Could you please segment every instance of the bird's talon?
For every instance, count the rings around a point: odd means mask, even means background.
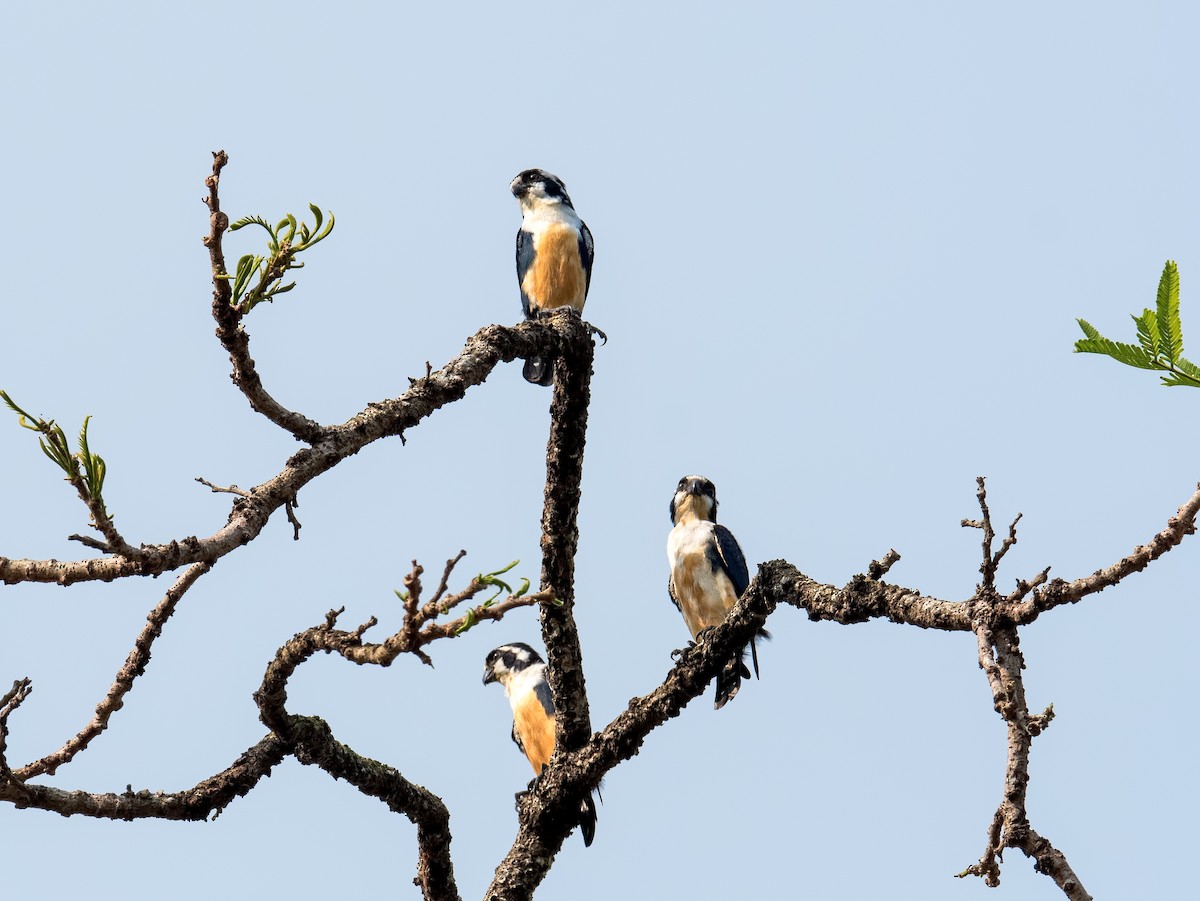
[[[690,640],[684,648],[682,648],[673,650],[670,655],[672,660],[676,660],[683,655],[695,648],[695,642]]]

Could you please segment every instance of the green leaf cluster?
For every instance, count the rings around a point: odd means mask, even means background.
[[[39,433],[39,444],[44,454],[63,470],[69,481],[81,480],[86,497],[100,502],[106,471],[105,461],[90,450],[87,433],[91,416],[85,417],[78,438],[78,451],[72,454],[64,430],[52,420],[45,420],[31,415],[17,405],[5,391],[0,390],[0,397],[9,409],[18,414],[20,427]]]
[[[1104,354],[1124,364],[1138,368],[1166,372],[1161,378],[1164,385],[1200,387],[1200,368],[1183,357],[1183,340],[1179,309],[1179,275],[1175,261],[1167,261],[1159,282],[1155,309],[1145,309],[1140,316],[1132,315],[1136,328],[1138,344],[1116,342],[1102,336],[1096,328],[1084,319],[1076,320],[1086,337],[1075,343],[1075,352]]]
[[[510,571],[519,563],[519,559],[513,561],[505,567],[489,573],[476,575],[475,581],[484,585],[497,587],[497,592],[492,597],[484,601],[481,606],[488,607],[499,597],[504,593],[516,597],[523,596],[528,590],[531,584],[529,579],[523,577],[516,591],[507,582],[499,578],[499,576]]]
[[[273,301],[276,296],[292,290],[296,282],[283,283],[283,278],[289,270],[303,268],[304,263],[296,261],[297,255],[318,243],[331,233],[336,220],[330,211],[327,222],[325,216],[315,204],[308,204],[316,220],[312,228],[289,213],[273,226],[261,216],[247,216],[231,224],[228,230],[235,231],[251,225],[261,226],[268,234],[268,255],[249,254],[240,257],[233,276],[226,274],[219,277],[233,281],[231,304],[245,314],[262,301]]]
[[[502,594],[520,597],[527,593],[531,584],[529,578],[522,578],[516,590],[499,576],[511,570],[519,563],[519,559],[513,561],[505,567],[489,573],[482,573],[476,576],[474,581],[484,585],[496,587],[498,592],[475,607],[468,609],[462,624],[454,632],[455,637],[460,636],[476,625],[478,621],[476,613],[476,609],[486,609],[492,606]]]

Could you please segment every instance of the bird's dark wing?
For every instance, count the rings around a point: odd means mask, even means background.
[[[555,715],[555,710],[552,693],[548,681],[539,681],[535,687],[535,693],[543,708],[548,717],[553,718]]]
[[[519,228],[516,238],[516,267],[519,286],[523,286],[525,276],[533,264],[535,254],[533,234]],[[522,309],[526,318],[532,318],[537,313],[532,307],[529,298],[521,288]]]
[[[736,539],[728,529],[719,524],[714,526],[717,553],[720,559],[718,565],[723,569],[730,580],[739,599],[745,592],[749,583],[749,572],[743,553]],[[754,672],[757,678],[759,671],[756,642],[758,638],[770,641],[771,635],[765,628],[761,628],[750,643]],[[735,684],[726,701],[738,691]],[[748,678],[749,674],[742,665],[741,669]],[[720,679],[717,688],[720,689]]]
[[[742,551],[737,541],[731,532],[724,526],[718,524],[713,526],[716,542],[716,550],[719,560],[714,561],[726,574],[730,580],[738,597],[743,595],[749,583],[749,575],[747,565]]]
[[[594,256],[594,243],[592,235],[586,224],[581,221],[580,226],[580,234],[579,249],[581,261],[585,272],[585,299],[589,290]]]

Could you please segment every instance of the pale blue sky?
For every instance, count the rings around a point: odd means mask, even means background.
[[[979,577],[974,476],[986,474],[997,525],[1026,514],[1001,584],[1043,569],[1068,578],[1091,573],[1151,537],[1196,486],[1197,392],[1158,388],[1154,376],[1070,353],[1081,315],[1115,338],[1133,334],[1127,314],[1151,304],[1164,259],[1180,262],[1185,337],[1200,347],[1197,12],[1189,3],[809,4],[400,5],[220,3],[24,4],[2,15],[4,335],[0,388],[73,433],[85,414],[110,471],[105,496],[129,540],[155,542],[218,529],[229,505],[191,480],[252,485],[275,473],[296,444],[246,408],[212,332],[202,183],[216,148],[230,152],[222,199],[231,214],[300,212],[310,200],[337,212],[337,230],[312,256],[295,292],[249,317],[253,351],[270,391],[318,420],[339,421],[450,358],[479,326],[520,318],[511,247],[520,214],[506,184],[523,167],[559,173],[597,240],[588,318],[611,337],[596,357],[578,561],[578,610],[595,726],[659,683],[687,632],[665,594],[667,502],[681,474],[709,475],[751,564],[782,556],[815,578],[841,585],[892,546],[904,556],[889,578],[945,599],[965,599]],[[1053,899],[1062,895],[1017,852],[1008,853],[999,891],[951,877],[979,857],[1003,781],[1004,735],[968,637],[881,624],[840,628],[781,609],[756,682],[720,713],[697,701],[607,779],[595,846],[569,839],[539,898]],[[400,622],[393,591],[414,557],[431,569],[464,547],[463,577],[521,558],[517,572],[535,578],[548,393],[524,384],[514,364],[398,442],[373,445],[301,494],[302,542],[280,517],[255,544],[225,559],[186,597],[112,728],[48,784],[93,791],[180,790],[223,768],[263,734],[250,696],[277,645],[342,604],[348,621]],[[1030,705],[1056,704],[1057,721],[1034,745],[1029,812],[1097,897],[1173,897],[1188,883],[1200,789],[1195,773],[1196,538],[1146,572],[1023,630]],[[324,773],[290,762],[211,824],[110,823],[0,807],[6,898],[329,897],[347,884],[413,899],[414,828]],[[291,710],[325,717],[343,742],[395,766],[448,801],[461,893],[478,898],[516,831],[511,796],[529,777],[510,740],[503,693],[479,685],[483,655],[498,643],[539,639],[534,614],[524,611],[432,648],[436,671],[406,659],[385,670],[316,658],[292,680]],[[8,757],[17,765],[56,748],[87,721],[169,578],[107,585],[4,587],[0,685],[29,675],[36,690],[12,721]],[[0,419],[0,555],[76,559],[87,515],[26,433]],[[232,256],[255,248],[245,232],[227,242]]]

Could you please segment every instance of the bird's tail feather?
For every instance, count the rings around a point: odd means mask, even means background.
[[[528,382],[544,386],[550,386],[554,379],[554,371],[553,360],[540,357],[531,357],[525,361],[522,372],[523,376]]]
[[[586,847],[590,847],[594,839],[597,822],[597,813],[594,800],[589,793],[581,803],[579,825],[581,834]]]
[[[716,696],[714,709],[720,709],[737,695],[743,678],[749,678],[750,674],[743,661],[744,649],[728,661],[716,678]]]
[[[760,629],[755,638],[752,639],[750,644],[751,654],[755,678],[760,678],[759,667],[756,644],[759,638],[766,642],[772,640],[772,634],[765,629]]]

